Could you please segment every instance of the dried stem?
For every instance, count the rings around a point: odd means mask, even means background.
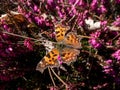
[[[39,40],[37,39],[31,38],[26,36],[22,36],[17,34],[6,32],[1,32],[9,35],[20,37],[23,38],[27,39],[25,38],[30,38],[32,40]],[[40,41],[41,41],[41,40],[40,39]]]
[[[51,79],[54,86],[55,88],[56,86],[56,85],[53,78],[49,67],[48,68],[49,74]]]
[[[63,84],[67,87],[68,85],[56,74],[52,68],[50,68],[53,73]]]

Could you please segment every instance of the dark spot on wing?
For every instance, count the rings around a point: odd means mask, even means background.
[[[51,60],[48,61],[51,62]]]
[[[62,32],[61,36],[64,36]]]
[[[64,57],[65,55],[65,53],[62,53],[61,56]]]
[[[50,58],[50,54],[47,54],[46,57]]]
[[[54,58],[51,59],[54,61]]]
[[[56,31],[56,34],[61,33],[58,31]]]
[[[53,53],[55,52],[51,51],[52,54],[55,54]]]
[[[57,56],[57,54],[52,55],[55,56]]]
[[[70,41],[73,42],[72,38]]]
[[[67,37],[68,41],[70,38],[71,37]]]
[[[57,37],[60,37],[60,35],[57,35]]]
[[[66,53],[69,55],[71,53]]]

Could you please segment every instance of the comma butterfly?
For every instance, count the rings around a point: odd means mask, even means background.
[[[76,33],[72,32],[69,32],[66,36],[66,32],[70,29],[67,25],[67,27],[61,24],[56,24],[55,27],[55,33],[57,34],[55,34],[57,42],[63,42],[61,43],[65,45],[66,46],[61,49],[57,48],[53,48],[50,52],[48,52],[46,56],[43,57],[43,58],[38,64],[36,68],[36,70],[40,71],[42,74],[43,72],[47,67],[51,67],[51,68],[55,67],[59,67],[60,65],[60,61],[62,61],[62,63],[67,63],[65,64],[70,65],[70,63],[76,61],[78,54],[79,56],[80,51],[78,50],[81,46],[80,42],[80,38],[78,37]]]
[[[2,15],[0,18],[0,20],[4,20],[4,22],[10,25],[10,24],[14,24],[13,21],[15,21],[17,23],[22,23],[27,22],[27,19],[25,18],[26,17],[21,14],[16,12],[10,11],[10,13]]]

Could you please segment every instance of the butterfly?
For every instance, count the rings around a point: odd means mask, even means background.
[[[76,33],[72,32],[67,33],[67,32],[70,28],[70,27],[62,25],[63,24],[59,23],[55,25],[55,38],[58,43],[61,42],[65,45],[65,47],[59,48],[54,48],[50,50],[52,51],[49,51],[37,65],[36,70],[40,71],[42,74],[46,68],[49,67],[53,68],[55,67],[59,67],[61,66],[61,62],[64,63],[66,63],[68,65],[72,64],[70,63],[76,61],[78,54],[79,56],[80,51],[78,50],[81,46],[80,41],[80,39]]]
[[[11,11],[10,13],[2,15],[0,18],[0,20],[2,20],[6,23],[10,25],[13,24],[14,24],[13,21],[17,23],[22,23],[27,22],[27,19],[25,18],[26,17],[21,14],[16,12]]]

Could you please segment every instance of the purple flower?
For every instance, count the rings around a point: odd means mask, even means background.
[[[107,74],[114,74],[113,71],[114,73],[112,66],[112,61],[113,60],[109,59],[105,61],[104,62],[103,70],[104,68],[103,72],[105,72]]]
[[[32,17],[31,19],[32,13],[33,12],[27,12],[29,13],[24,13],[25,16],[29,22],[32,22]]]
[[[10,54],[13,50],[13,48],[12,47],[8,47],[7,49],[6,47],[6,53]]]
[[[101,26],[103,27],[104,26],[105,27],[106,26],[108,22],[105,20],[103,21],[101,21]]]
[[[117,4],[120,4],[120,0],[115,0]]]
[[[24,47],[25,45],[29,50],[33,50],[33,44],[29,38],[27,39],[25,39],[24,43]]]
[[[71,4],[75,3],[76,0],[68,0],[69,4]]]
[[[119,28],[120,24],[120,16],[119,16],[115,19],[117,20],[113,22],[112,25],[118,26]]]
[[[118,38],[117,42],[116,40],[116,45],[120,45],[120,38]]]
[[[45,20],[43,19],[45,18],[37,16],[35,17],[34,18],[36,22],[39,26],[43,25]]]
[[[19,13],[25,13],[25,10],[24,12],[23,7],[22,9],[20,5],[19,4],[17,8]]]
[[[98,38],[100,36],[101,32],[100,31],[96,31],[96,32],[91,34],[90,36],[94,38]]]
[[[97,9],[98,5],[98,0],[93,0],[90,5],[90,6],[93,11]]]
[[[34,5],[34,12],[40,12],[40,10],[38,6],[36,5]]]
[[[84,1],[85,0],[80,0],[78,4],[80,4],[78,5],[84,7],[86,5]]]
[[[61,59],[61,56],[59,54],[57,61],[58,59],[59,64],[62,64],[63,63]]]
[[[107,10],[104,5],[100,5],[99,9],[98,7],[98,12],[99,14],[104,13],[108,12],[107,11]]]
[[[51,4],[52,6],[53,0],[47,0],[47,2],[50,6]]]
[[[32,0],[27,0],[26,3],[28,6],[31,6],[31,2],[30,1]],[[21,0],[21,2],[22,2],[22,1]]]
[[[111,55],[118,60],[120,60],[120,50],[118,50]]]
[[[9,81],[11,79],[9,77],[2,75],[0,75],[0,80],[5,81]]]
[[[101,0],[101,4],[104,4],[109,3],[109,0]]]
[[[107,65],[108,64],[112,64],[112,60],[111,59],[107,59],[109,60],[106,60]]]
[[[95,31],[97,32],[93,33],[90,35],[91,37],[89,40],[90,45],[95,48],[97,49],[101,47],[103,45],[99,42],[101,41],[98,39],[101,33],[100,31]]]
[[[101,47],[101,44],[99,43],[100,42],[95,39],[96,38],[91,38],[89,41],[89,42],[92,46],[93,47],[97,49]]]
[[[51,86],[50,89],[51,90],[58,90],[58,88],[56,87]]]

